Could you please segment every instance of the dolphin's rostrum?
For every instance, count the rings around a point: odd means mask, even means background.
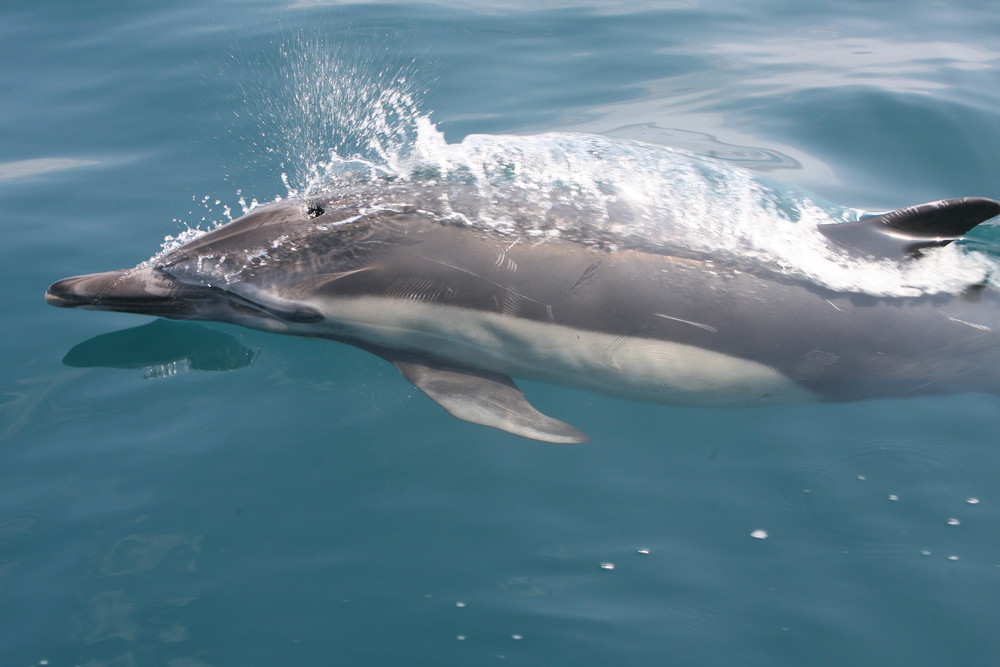
[[[45,299],[55,306],[131,312],[183,320],[216,320],[279,333],[326,338],[361,347],[390,361],[421,390],[455,417],[542,441],[573,444],[588,439],[574,427],[541,414],[530,405],[510,377],[532,378],[637,400],[696,406],[770,405],[813,400],[835,401],[916,394],[999,390],[1000,312],[996,290],[978,283],[957,295],[876,296],[835,290],[806,279],[692,253],[640,247],[614,247],[556,235],[525,236],[459,223],[436,211],[442,196],[433,185],[408,186],[385,184],[266,205],[138,267],[65,279],[50,286]],[[1000,212],[1000,203],[982,197],[930,203],[820,230],[837,249],[869,261],[919,262],[926,248],[947,244]]]

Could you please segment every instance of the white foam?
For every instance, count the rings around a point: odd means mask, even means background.
[[[779,186],[748,170],[680,150],[589,134],[554,133],[531,136],[471,135],[458,144],[447,144],[431,125],[423,124],[418,140],[396,177],[418,184],[476,188],[481,206],[470,215],[461,209],[454,211],[469,225],[531,236],[560,235],[608,246],[623,246],[672,252],[678,249],[724,258],[738,258],[773,271],[809,279],[832,289],[881,295],[913,296],[925,293],[956,292],[989,278],[997,269],[997,262],[983,253],[971,252],[956,245],[927,251],[920,261],[871,260],[854,256],[833,246],[818,230],[816,225],[856,221],[863,212],[829,203],[797,188]]]
[[[435,202],[440,219],[508,234],[540,238],[558,236],[605,247],[629,247],[664,252],[685,251],[743,263],[815,282],[834,290],[892,296],[956,292],[989,279],[999,266],[993,257],[953,245],[928,251],[920,261],[874,261],[853,256],[831,244],[815,226],[857,220],[861,211],[832,204],[801,190],[772,183],[758,174],[725,162],[673,148],[592,134],[552,133],[529,136],[472,135],[450,144],[420,107],[419,90],[406,66],[379,66],[371,51],[357,55],[306,40],[283,49],[287,90],[280,96],[258,101],[258,115],[269,139],[278,142],[265,149],[285,156],[282,178],[290,198],[399,182],[443,193]],[[201,233],[191,229],[165,242],[164,253]]]

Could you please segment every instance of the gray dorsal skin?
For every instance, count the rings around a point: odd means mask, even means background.
[[[959,239],[977,225],[1000,214],[1000,202],[978,196],[937,201],[896,210],[888,213],[849,223],[818,225],[819,230],[830,239],[849,250],[877,258],[899,259],[918,255],[922,249],[943,246]]]
[[[541,414],[528,403],[510,377],[525,377],[636,400],[695,406],[766,406],[817,400],[830,401],[1000,389],[1000,298],[991,286],[978,286],[963,296],[880,297],[835,291],[810,282],[723,261],[687,258],[637,248],[609,250],[563,238],[529,237],[460,225],[436,214],[448,193],[387,185],[379,191],[361,190],[305,201],[285,201],[263,207],[137,268],[65,279],[50,286],[45,298],[57,306],[142,313],[176,319],[223,321],[277,333],[326,338],[358,346],[391,361],[406,377],[453,416],[529,438],[551,442],[583,442],[587,438],[573,427]],[[1000,208],[993,200],[969,198],[912,207],[823,233],[864,255],[904,255],[915,244],[941,244]]]

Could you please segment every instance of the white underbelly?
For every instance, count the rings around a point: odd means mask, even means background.
[[[390,348],[426,353],[462,366],[571,386],[631,399],[682,405],[713,406],[766,405],[815,401],[815,395],[772,368],[753,361],[689,345],[648,338],[612,335],[458,307],[401,299],[360,297],[331,300],[321,305],[323,310],[339,330],[335,334]],[[323,325],[309,325],[312,336]]]

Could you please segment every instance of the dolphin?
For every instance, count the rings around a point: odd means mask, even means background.
[[[441,213],[455,193],[433,184],[411,185],[387,183],[277,201],[263,206],[133,268],[62,279],[49,287],[44,298],[54,306],[128,312],[180,320],[220,321],[275,333],[324,338],[353,345],[387,359],[413,384],[455,417],[547,443],[580,443],[588,438],[573,426],[538,412],[527,400],[511,377],[527,378],[635,400],[687,406],[761,406],[1000,389],[1000,295],[984,280],[957,292],[882,296],[830,288],[813,280],[725,258],[668,249],[596,243],[562,234],[524,235],[464,223]],[[863,261],[921,262],[930,249],[950,243],[1000,212],[1000,201],[971,197],[934,202],[815,229],[832,248]]]

